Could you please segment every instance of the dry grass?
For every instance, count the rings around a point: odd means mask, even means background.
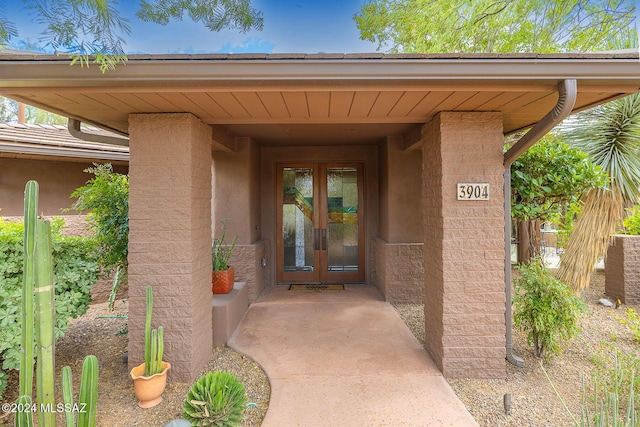
[[[606,190],[592,190],[585,196],[583,209],[565,246],[565,251],[561,258],[561,264],[557,275],[559,280],[571,287],[577,295],[589,286],[591,275],[600,257],[605,255],[612,235],[621,222],[624,214],[624,210],[621,197],[616,197],[613,192]]]

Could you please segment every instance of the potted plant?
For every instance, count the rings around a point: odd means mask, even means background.
[[[227,222],[222,220],[222,234],[220,238],[213,238],[212,249],[212,292],[215,294],[224,294],[228,293],[233,289],[234,281],[234,268],[228,264],[237,240],[237,235],[229,246],[225,242],[227,227]]]
[[[163,327],[160,326],[156,329],[151,330],[151,320],[153,303],[152,288],[149,284],[146,289],[146,315],[144,349],[144,363],[133,368],[130,373],[134,383],[134,392],[141,408],[148,408],[158,405],[162,400],[162,394],[166,386],[166,378],[167,372],[171,367],[170,363],[162,361],[163,353]]]

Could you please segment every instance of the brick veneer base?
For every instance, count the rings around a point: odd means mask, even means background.
[[[377,237],[373,242],[373,269],[374,283],[389,302],[413,303],[423,304],[424,291],[423,243],[389,243]]]

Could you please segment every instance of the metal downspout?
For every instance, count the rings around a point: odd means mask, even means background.
[[[112,145],[124,146],[128,146],[129,139],[127,139],[105,135],[94,134],[85,132],[81,130],[81,122],[76,119],[69,118],[67,127],[70,134],[76,138],[86,141],[90,142],[94,142]]]
[[[524,366],[524,360],[513,354],[512,321],[511,261],[511,207],[511,202],[510,198],[511,190],[510,180],[511,176],[510,166],[519,156],[538,141],[554,127],[571,113],[577,97],[577,83],[575,79],[567,79],[560,82],[558,86],[559,98],[554,108],[550,111],[504,154],[504,192],[505,262],[505,285],[506,307],[505,313],[506,333],[506,359],[514,365],[520,367]]]

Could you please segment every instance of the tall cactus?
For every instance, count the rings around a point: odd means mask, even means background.
[[[22,323],[19,391],[19,395],[31,395],[33,383],[33,368],[34,362],[33,358],[34,340],[34,312],[33,297],[35,278],[35,256],[36,228],[38,204],[38,183],[30,180],[26,185],[25,189],[24,212],[24,254],[22,300],[22,310],[21,319]]]
[[[15,426],[30,426],[33,422],[30,407],[32,403],[33,374],[34,370],[34,297],[35,271],[36,230],[38,203],[38,183],[30,180],[25,186],[24,209],[24,236],[23,249],[24,253],[23,272],[21,327],[20,369],[19,386],[19,396],[17,400],[17,409],[14,422]]]
[[[54,360],[54,327],[55,317],[53,267],[51,249],[51,227],[49,221],[37,219],[38,193],[38,185],[36,181],[29,181],[25,188],[24,264],[23,273],[20,377],[19,382],[19,395],[14,423],[16,427],[33,427],[33,409],[37,408],[39,426],[55,427],[56,419],[55,415]],[[78,427],[95,427],[96,419],[98,371],[98,364],[96,356],[87,356],[83,365],[79,402],[83,411],[78,419]],[[72,398],[71,381],[71,370],[66,366],[63,370],[63,393],[65,403]],[[36,402],[32,401],[34,362],[34,336],[37,351]],[[67,427],[74,427],[73,406],[67,408]],[[34,323],[34,312],[37,317]]]
[[[146,310],[145,329],[144,350],[145,376],[150,376],[162,372],[163,342],[163,328],[161,325],[157,330],[151,328],[153,301],[152,288],[149,284],[146,289]]]
[[[36,401],[48,410],[38,410],[38,418],[39,424],[44,426],[55,425],[55,413],[53,409],[55,405],[54,373],[55,369],[54,362],[54,315],[55,311],[54,304],[54,293],[53,270],[51,248],[51,226],[49,221],[38,219],[36,230],[36,270],[35,291],[36,313],[36,343],[37,355],[36,378]]]
[[[64,366],[61,371],[61,382],[62,388],[63,404],[67,407],[73,407],[74,400],[73,399],[73,390],[72,371],[70,366]],[[73,411],[65,411],[65,427],[75,427],[75,417]]]
[[[80,390],[77,404],[74,403],[73,398],[72,372],[69,366],[64,366],[61,373],[62,379],[63,402],[66,408],[78,408],[78,414],[77,427],[96,427],[96,421],[98,374],[98,361],[95,355],[89,355],[84,358],[82,369]],[[74,415],[74,411],[65,411],[66,421],[66,427],[74,427],[75,423]]]
[[[96,356],[90,355],[85,357],[83,364],[81,376],[81,382],[78,400],[79,405],[81,410],[78,416],[78,427],[96,427],[96,420],[98,381],[98,361]]]

